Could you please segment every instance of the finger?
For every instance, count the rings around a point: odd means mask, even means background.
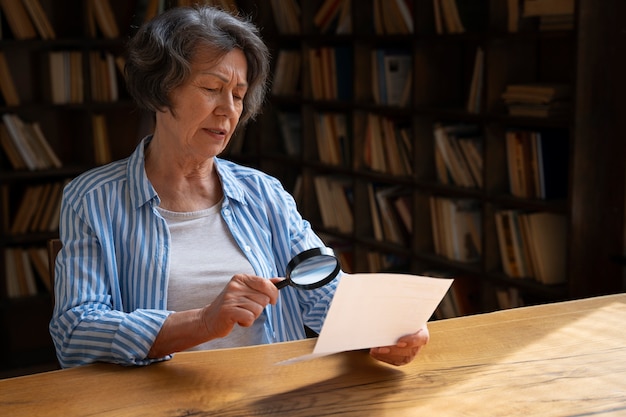
[[[429,341],[430,338],[428,329],[425,325],[415,333],[403,336],[399,338],[395,346],[400,348],[407,347],[417,347],[426,345]]]
[[[388,348],[375,348],[370,351],[370,355],[375,359],[392,365],[399,366],[407,364],[411,362],[417,354],[410,350],[405,353],[396,352],[390,353],[385,350]],[[388,353],[380,353],[382,352],[386,352]]]
[[[278,297],[279,292],[271,278],[270,280],[260,277],[252,275],[240,275],[236,277],[240,277],[239,278],[244,285],[256,292],[264,295],[268,297],[267,301],[263,302],[264,307],[269,303],[276,304]]]

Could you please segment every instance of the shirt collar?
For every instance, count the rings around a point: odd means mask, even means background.
[[[236,200],[242,204],[246,204],[244,189],[244,186],[240,182],[239,178],[235,174],[231,168],[233,164],[231,162],[215,157],[214,160],[214,166],[220,178],[224,194],[227,199]]]
[[[154,199],[156,206],[161,202],[155,190],[147,177],[145,167],[145,148],[152,138],[152,134],[144,137],[129,158],[129,162],[127,166],[127,176],[129,184],[131,202],[133,207],[138,208]]]

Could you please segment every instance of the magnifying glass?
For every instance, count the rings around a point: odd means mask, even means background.
[[[325,285],[333,280],[340,273],[340,264],[332,249],[327,247],[320,247],[306,250],[295,256],[288,264],[286,268],[286,279],[275,284],[275,286],[280,289],[288,285],[301,289],[314,289]]]

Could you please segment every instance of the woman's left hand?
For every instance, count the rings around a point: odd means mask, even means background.
[[[383,362],[398,366],[410,363],[424,346],[429,342],[429,332],[426,324],[414,334],[404,336],[399,339],[395,345],[391,346],[379,347],[370,349],[370,355],[374,358]]]

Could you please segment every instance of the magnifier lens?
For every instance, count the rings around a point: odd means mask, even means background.
[[[300,286],[304,286],[318,283],[326,280],[329,276],[333,275],[338,262],[335,257],[320,255],[305,260],[299,263],[291,272],[290,278],[292,282]]]
[[[319,247],[306,250],[293,257],[286,267],[286,279],[274,284],[280,289],[288,285],[294,286],[299,289],[313,289],[318,288],[332,281],[341,271],[339,261],[335,256],[334,252],[331,248],[325,247]]]

